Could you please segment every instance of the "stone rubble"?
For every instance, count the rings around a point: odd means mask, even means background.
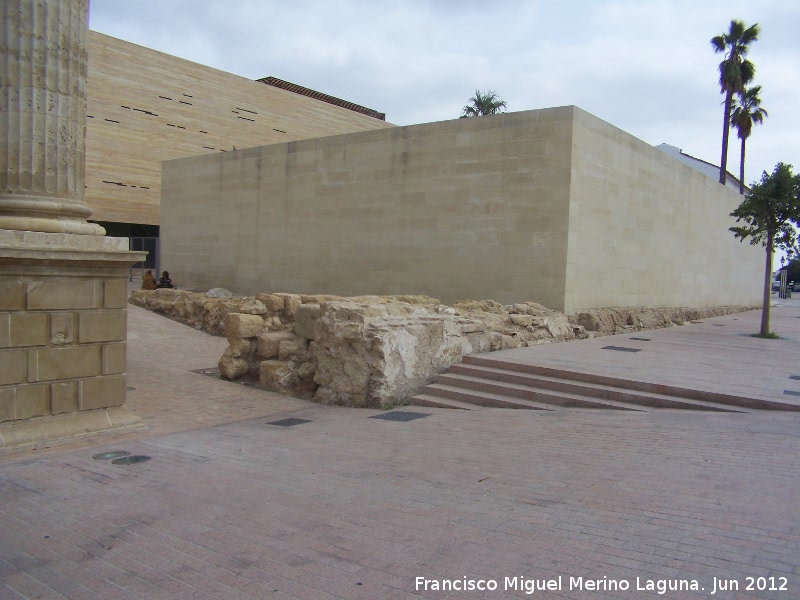
[[[227,379],[249,378],[265,389],[326,404],[360,407],[387,407],[403,403],[465,355],[470,354],[679,325],[699,319],[745,311],[756,307],[729,306],[704,309],[674,308],[650,309],[633,307],[593,309],[567,315],[532,302],[504,306],[491,300],[463,301],[448,306],[426,296],[364,296],[347,298],[327,295],[259,294],[254,297],[221,297],[179,290],[162,289],[153,291],[134,290],[129,302],[217,336],[226,336],[229,344],[218,363],[221,376]]]

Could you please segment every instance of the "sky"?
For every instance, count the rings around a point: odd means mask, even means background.
[[[405,125],[457,118],[476,90],[497,92],[512,112],[573,104],[653,145],[668,143],[697,158],[719,165],[723,122],[723,98],[718,85],[718,65],[723,56],[714,52],[709,39],[726,31],[732,18],[760,26],[761,32],[748,57],[756,66],[755,84],[762,85],[762,105],[770,115],[748,138],[745,181],[751,184],[781,161],[800,169],[800,46],[800,2],[792,0],[358,0],[90,0],[90,26],[92,30],[251,79],[273,76],[384,112],[389,123]],[[740,142],[732,129],[727,169],[738,176]]]

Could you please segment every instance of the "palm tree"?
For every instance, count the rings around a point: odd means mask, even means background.
[[[496,91],[488,91],[484,93],[477,89],[474,97],[470,98],[468,105],[463,108],[462,118],[467,117],[473,117],[487,115],[493,115],[503,111],[507,106],[506,102],[497,96]]]
[[[724,53],[724,58],[719,65],[719,81],[721,93],[725,94],[725,110],[723,128],[722,151],[719,182],[725,186],[727,171],[727,156],[732,100],[734,94],[743,92],[745,85],[751,81],[755,72],[755,67],[746,57],[750,44],[758,39],[759,27],[757,23],[748,28],[742,21],[732,19],[728,32],[714,37],[710,41],[715,53]]]
[[[759,96],[761,90],[761,86],[754,86],[746,89],[734,99],[731,118],[731,123],[737,130],[738,136],[741,141],[740,172],[740,194],[744,194],[744,180],[745,148],[746,140],[751,134],[753,125],[762,123],[764,118],[768,116],[767,111],[761,107],[761,99]]]

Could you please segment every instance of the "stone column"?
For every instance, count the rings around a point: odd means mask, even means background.
[[[102,227],[85,221],[92,213],[84,201],[84,153],[87,59],[87,0],[0,0],[1,35],[0,107],[0,448],[136,424],[139,420],[123,407],[126,396],[126,283],[129,265],[145,258],[145,253],[129,252],[127,238],[107,238]]]
[[[92,212],[84,201],[84,147],[86,112],[86,83],[88,63],[86,45],[88,0],[3,0],[0,4],[1,31],[0,100],[0,229],[95,235],[105,235],[104,228],[86,221]]]

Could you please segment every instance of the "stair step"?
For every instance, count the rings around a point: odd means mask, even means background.
[[[483,407],[474,403],[465,402],[433,395],[422,393],[410,398],[410,405],[467,410],[481,410]]]
[[[532,374],[479,365],[461,365],[451,367],[450,372],[439,377],[440,382],[454,384],[457,378],[465,378],[465,385],[482,389],[486,386],[492,386],[489,391],[510,385],[520,386],[537,390],[553,390],[579,396],[589,396],[607,401],[613,401],[656,408],[669,408],[726,412],[741,412],[730,405],[652,392],[627,389],[598,383],[590,384],[575,380],[545,375]]]
[[[643,408],[634,405],[630,405],[619,402],[594,399],[558,392],[543,392],[527,389],[527,397],[523,397],[515,390],[510,393],[502,393],[511,390],[489,391],[476,390],[443,383],[436,383],[426,386],[423,390],[425,394],[440,396],[465,402],[470,402],[486,406],[502,408],[522,408],[532,410],[542,410],[551,411],[562,407],[585,408],[598,408],[639,411]]]
[[[603,385],[622,389],[661,395],[665,397],[673,397],[700,403],[707,403],[722,410],[740,409],[752,409],[794,411],[800,411],[800,405],[786,403],[760,398],[751,398],[700,390],[695,390],[662,384],[658,384],[554,368],[490,358],[485,355],[465,355],[461,365],[479,366],[512,372],[539,376],[540,375],[592,385]]]

